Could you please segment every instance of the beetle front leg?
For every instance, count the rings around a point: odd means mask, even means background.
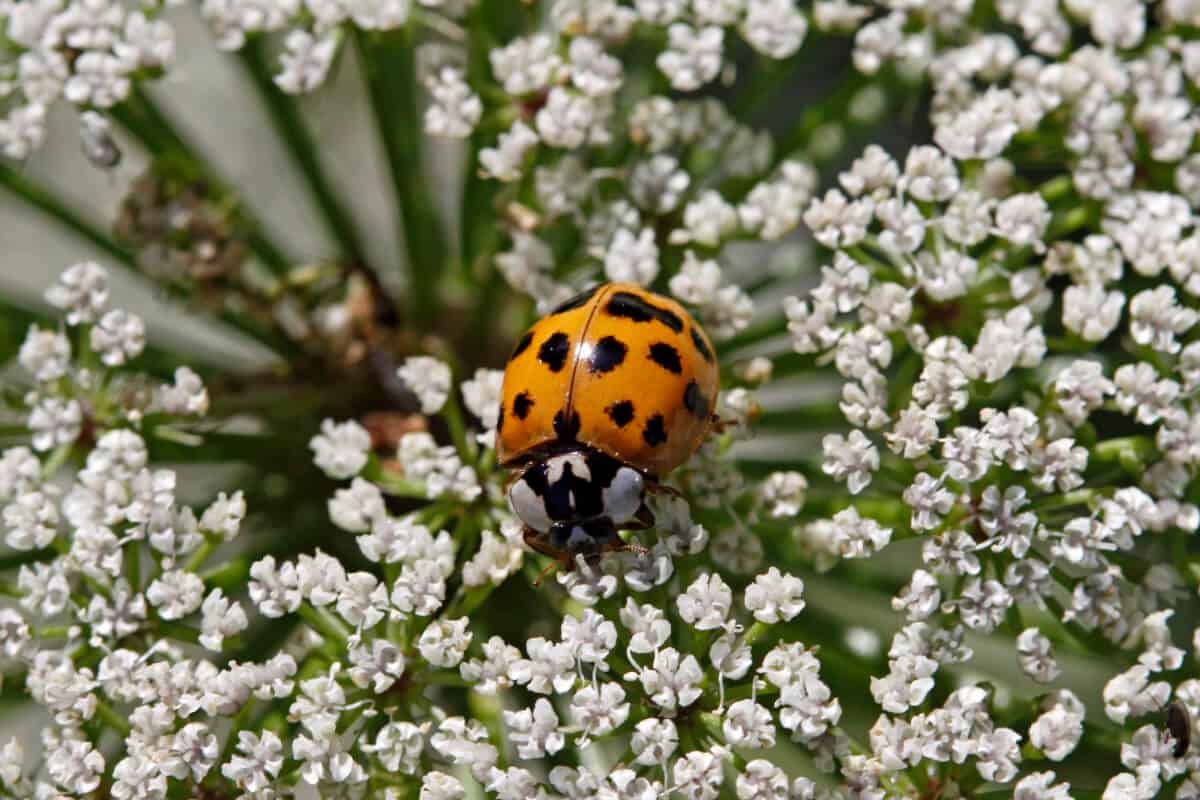
[[[568,572],[574,568],[574,564],[567,552],[557,549],[545,540],[543,533],[528,526],[524,526],[522,533],[524,543],[531,549],[554,560],[561,569]]]
[[[645,492],[668,496],[682,499],[686,499],[680,490],[672,486],[656,481],[652,482],[648,482],[645,487]]]

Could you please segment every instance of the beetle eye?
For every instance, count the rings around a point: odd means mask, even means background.
[[[543,500],[532,490],[526,481],[522,478],[513,483],[509,491],[509,500],[514,513],[529,527],[544,533],[550,530],[552,522],[547,514]]]

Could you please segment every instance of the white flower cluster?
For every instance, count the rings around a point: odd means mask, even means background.
[[[793,348],[833,364],[843,381],[840,409],[852,430],[824,436],[821,470],[862,501],[806,526],[800,536],[824,566],[877,551],[894,538],[920,537],[922,563],[892,602],[909,621],[892,643],[886,676],[870,678],[872,694],[884,713],[871,733],[872,755],[857,761],[855,781],[884,797],[889,782],[924,763],[973,761],[982,780],[1005,783],[1019,777],[1021,732],[992,726],[982,689],[958,689],[937,712],[924,711],[940,666],[971,659],[964,632],[1005,632],[1016,639],[1018,664],[1032,679],[1053,685],[1062,679],[1051,633],[1067,625],[1094,637],[1098,647],[1135,651],[1104,691],[1105,712],[1117,724],[1163,711],[1172,696],[1193,709],[1191,684],[1166,677],[1186,660],[1167,625],[1186,577],[1169,563],[1132,566],[1154,548],[1149,536],[1188,537],[1200,527],[1200,513],[1187,489],[1195,474],[1194,339],[1197,321],[1191,271],[1199,198],[1191,188],[1190,48],[1176,39],[1142,46],[1141,4],[1120,2],[1121,26],[1095,3],[1069,4],[1072,16],[1084,18],[1097,45],[1066,52],[1070,25],[1052,6],[1000,3],[1000,15],[1021,27],[1026,40],[995,33],[949,47],[964,18],[947,9],[896,10],[858,28],[855,63],[868,73],[894,59],[925,70],[934,84],[935,145],[915,146],[900,162],[872,144],[803,215],[816,241],[834,253],[816,288],[785,303]],[[1149,719],[1121,749],[1126,772],[1111,781],[1104,797],[1155,797],[1162,786],[1200,764],[1175,753],[1172,737]],[[1028,730],[1029,743],[1051,761],[1063,759],[1081,741],[1084,706],[1061,688]],[[1029,185],[1014,166],[1026,155],[1023,135],[1066,144],[1065,173]],[[1018,782],[1016,794],[1049,790],[1055,775],[1043,771]],[[1137,178],[1135,140],[1144,142],[1156,178]],[[887,511],[875,501],[901,494],[906,517]],[[1192,796],[1198,783],[1188,778],[1177,796]]]
[[[564,1],[551,4],[559,30],[520,37],[490,52],[491,75],[510,97],[512,125],[478,155],[484,174],[503,182],[533,185],[535,207],[515,203],[510,207],[512,248],[495,259],[507,281],[548,308],[573,292],[552,274],[553,260],[538,230],[566,217],[573,222],[585,244],[578,257],[589,269],[571,279],[576,288],[601,269],[609,280],[650,285],[666,263],[685,263],[669,284],[672,294],[698,309],[709,330],[721,339],[746,328],[755,310],[745,291],[727,279],[714,254],[734,238],[750,236],[774,241],[795,229],[816,184],[816,171],[800,160],[783,161],[774,169],[771,137],[736,121],[717,100],[674,99],[661,95],[636,95],[626,123],[612,115],[617,91],[627,91],[621,62],[612,55],[636,22],[663,27],[667,43],[655,62],[675,90],[697,90],[714,81],[724,68],[725,29],[735,27],[752,47],[771,58],[786,59],[798,50],[808,27],[807,18],[789,2],[637,2],[634,11],[610,2],[579,5]],[[588,168],[588,151],[618,144],[630,154],[623,164]],[[755,182],[743,197],[726,197],[714,185],[725,178],[747,178]],[[529,170],[531,160],[546,164]]]
[[[176,501],[177,475],[151,463],[151,445],[138,427],[146,412],[172,414],[205,407],[208,399],[187,393],[195,374],[182,371],[165,405],[116,413],[126,395],[106,395],[119,376],[93,376],[74,362],[68,336],[35,327],[18,361],[39,388],[29,435],[52,440],[46,448],[12,447],[0,455],[0,494],[6,544],[29,555],[12,587],[18,601],[0,611],[0,648],[27,671],[26,691],[53,719],[42,735],[43,759],[28,760],[15,739],[0,754],[0,782],[15,796],[83,796],[107,784],[115,797],[167,798],[177,785],[257,799],[291,796],[301,784],[371,796],[459,797],[472,780],[495,798],[537,791],[572,797],[646,798],[681,785],[696,797],[717,797],[728,765],[736,765],[738,793],[760,793],[782,785],[808,797],[810,781],[789,778],[768,760],[736,761],[733,752],[770,747],[783,735],[826,755],[844,750],[840,705],[822,679],[814,651],[791,639],[754,654],[754,642],[795,619],[805,606],[803,581],[772,566],[737,593],[751,626],[740,622],[733,589],[716,573],[700,572],[667,610],[629,598],[564,616],[557,636],[510,644],[501,637],[477,638],[468,613],[523,564],[519,530],[477,469],[492,456],[464,435],[446,449],[420,431],[401,436],[395,460],[380,460],[367,430],[356,422],[324,423],[310,445],[321,471],[352,483],[328,502],[333,523],[354,535],[370,569],[353,570],[323,551],[281,562],[272,556],[211,568],[215,549],[237,540],[248,510],[243,494],[220,495],[200,513]],[[128,314],[111,326],[105,272],[92,263],[71,267],[47,295],[93,348],[77,360],[122,366],[109,352],[136,357]],[[687,517],[687,503],[671,497],[660,513],[667,535],[625,575],[633,591],[649,592],[673,576],[672,555],[695,549],[706,537]],[[431,359],[411,359],[401,372],[424,406],[453,419],[459,414],[447,366]],[[565,749],[616,738],[633,741],[631,753],[613,770],[558,767],[545,773],[533,763]],[[425,701],[428,690],[466,685],[483,696],[522,690],[533,699],[466,716],[448,716]],[[463,402],[485,424],[495,424],[500,375],[482,370],[461,386]],[[803,503],[804,478],[781,472],[761,492],[762,510],[778,516]],[[593,571],[560,578],[576,599],[593,606],[613,591],[612,576]],[[281,648],[247,661],[250,637],[291,617],[304,624]],[[85,409],[94,441],[44,421],[48,398]],[[83,465],[64,483],[61,459],[37,454],[54,447],[78,451]],[[390,513],[385,494],[430,499],[423,509],[398,516]],[[706,641],[703,660],[683,649],[699,636]],[[117,751],[100,740],[108,728],[120,734]],[[475,554],[461,552],[471,531],[479,534]],[[500,759],[510,746],[517,763]]]
[[[302,433],[323,476],[342,482],[325,506],[336,532],[316,550],[262,551],[240,536],[248,494],[224,492],[197,510],[180,502],[176,474],[152,462],[161,449],[204,446],[209,396],[198,374],[180,366],[169,386],[133,373],[147,344],[142,320],[109,304],[106,272],[91,262],[70,267],[45,298],[65,315],[64,326],[33,325],[19,350],[15,425],[28,439],[0,452],[0,528],[14,579],[1,585],[0,650],[48,717],[40,758],[26,760],[16,740],[0,751],[0,795],[287,798],[306,785],[324,796],[446,799],[856,798],[968,796],[986,782],[1021,799],[1072,797],[1056,765],[1095,748],[1111,756],[1087,796],[1200,798],[1200,749],[1188,745],[1200,716],[1193,539],[1200,524],[1200,202],[1198,5],[1188,0],[999,0],[995,3],[819,0],[802,9],[790,0],[547,0],[511,28],[465,0],[204,0],[199,7],[225,50],[277,33],[280,89],[296,95],[322,86],[347,39],[411,54],[425,134],[471,141],[478,176],[498,183],[487,221],[499,276],[547,310],[598,278],[663,287],[748,359],[729,368],[747,386],[781,373],[836,374],[840,395],[779,472],[733,469],[728,454],[760,412],[750,389],[725,387],[718,401],[719,430],[650,502],[656,529],[629,534],[630,549],[575,566],[533,596],[507,592],[541,581],[507,505],[493,447],[503,373],[483,367],[461,383],[443,360],[412,356],[386,377],[418,410],[391,435],[366,417],[314,424]],[[174,41],[157,3],[138,8],[113,0],[0,0],[0,152],[24,159],[42,142],[47,110],[61,95],[78,107],[87,156],[102,167],[118,158],[104,113],[171,62]],[[799,52],[809,30],[850,35],[852,65],[876,92],[927,84],[933,139],[897,155],[870,144],[826,187],[816,167],[838,153],[848,130],[824,107],[802,120],[803,143],[751,128],[739,90],[728,105],[702,92],[743,84],[735,47],[780,62]],[[827,254],[807,290],[774,308],[751,299],[739,258],[797,232]],[[822,605],[796,574],[810,562],[889,604],[902,621],[884,654],[871,630],[831,636]],[[974,651],[997,640],[1041,695],[993,679]],[[846,683],[878,718],[859,740],[841,726]],[[796,744],[831,778],[825,789],[781,766]],[[1070,665],[1085,652],[1108,671],[1088,697]],[[791,266],[761,268],[764,300]],[[865,89],[837,119],[867,118]],[[795,351],[772,365],[773,334]],[[254,648],[249,638],[277,631],[283,641]]]
[[[79,108],[85,153],[97,164],[110,167],[116,156],[107,133],[107,118],[87,109],[108,109],[129,96],[134,79],[167,68],[174,59],[175,44],[173,28],[159,17],[162,8],[156,3],[127,3],[122,0],[76,0],[68,3],[55,0],[6,0],[0,4],[0,32],[6,44],[0,63],[0,100],[5,111],[0,120],[0,154],[11,159],[25,159],[40,147],[46,135],[47,113],[60,98]]]

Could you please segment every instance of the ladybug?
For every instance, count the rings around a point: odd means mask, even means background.
[[[513,511],[525,524],[524,537],[528,546],[559,561],[569,571],[579,555],[591,561],[607,551],[629,549],[616,533],[620,528],[643,529],[653,527],[653,517],[645,501],[648,492],[672,491],[658,481],[693,454],[717,419],[713,413],[719,385],[718,367],[710,339],[680,304],[632,284],[610,283],[592,287],[557,307],[531,327],[519,340],[505,369],[496,441],[498,463],[514,472],[507,495]]]

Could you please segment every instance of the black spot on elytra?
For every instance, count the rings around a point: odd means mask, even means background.
[[[613,316],[629,319],[635,322],[649,322],[653,320],[658,320],[676,332],[683,332],[683,321],[678,315],[669,310],[650,303],[638,295],[630,292],[617,292],[612,295],[606,306],[607,313]]]
[[[681,374],[682,370],[682,366],[679,353],[672,345],[661,342],[650,345],[649,356],[651,360],[668,371],[677,374]]]
[[[534,404],[533,400],[527,392],[521,392],[514,398],[512,409],[513,413],[518,419],[522,420],[526,419],[530,410]]]
[[[538,359],[549,367],[553,373],[562,370],[567,358],[569,347],[569,338],[567,334],[562,332],[556,332],[544,341],[538,350]]]
[[[663,416],[660,414],[654,414],[647,422],[643,430],[642,437],[645,442],[652,447],[660,445],[666,442],[667,438]]]
[[[509,360],[511,361],[515,359],[523,353],[528,348],[532,341],[533,337],[533,332],[531,331],[523,335],[517,344],[512,353]]]
[[[633,403],[629,400],[625,400],[614,403],[606,408],[606,412],[610,419],[620,428],[628,424],[634,418],[634,408]]]
[[[599,284],[584,291],[565,301],[550,311],[550,315],[558,314],[578,308],[586,304],[603,284]]]
[[[556,412],[553,422],[553,428],[559,441],[568,442],[575,441],[581,426],[581,422],[579,414],[575,411],[571,411],[569,416],[564,413],[565,409]]]
[[[505,418],[505,411],[503,403],[501,401],[499,408],[497,419],[496,430],[497,434],[501,433]]]
[[[687,410],[696,417],[700,419],[705,419],[708,415],[708,410],[709,402],[694,379],[688,383],[683,396],[683,401]]]
[[[614,369],[624,361],[628,349],[626,345],[618,339],[612,336],[605,336],[596,343],[594,352],[590,361],[590,373],[605,373]]]
[[[697,350],[707,363],[713,363],[714,358],[711,350],[697,329],[692,326],[690,333],[692,340]]]

